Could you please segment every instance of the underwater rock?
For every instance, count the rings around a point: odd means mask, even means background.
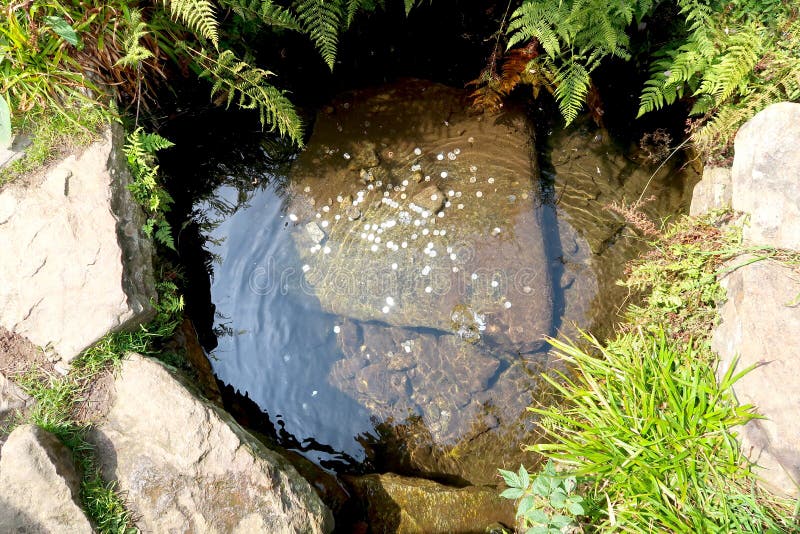
[[[312,221],[326,228],[326,247],[310,246],[302,230],[293,233],[301,261],[309,266],[304,275],[326,311],[364,321],[375,320],[401,327],[426,327],[451,332],[451,312],[456,305],[467,305],[486,318],[485,337],[514,351],[529,352],[543,348],[542,337],[553,332],[553,288],[546,255],[536,183],[538,176],[531,130],[523,114],[511,111],[499,116],[469,114],[461,91],[425,81],[406,81],[393,86],[351,93],[334,106],[336,112],[320,114],[307,149],[300,155],[291,172],[292,192],[288,208],[303,224]],[[352,202],[325,206],[327,199],[350,197]],[[374,181],[362,180],[366,165],[377,164],[368,171]]]

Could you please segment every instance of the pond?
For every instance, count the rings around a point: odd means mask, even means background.
[[[608,207],[611,202],[634,201],[645,191],[657,198],[641,209],[655,220],[683,209],[696,176],[669,163],[658,169],[608,140],[604,132],[586,125],[550,133],[535,143],[534,129],[524,111],[510,109],[497,116],[477,114],[467,108],[463,91],[420,80],[406,80],[388,86],[345,93],[320,111],[308,147],[289,165],[264,165],[270,154],[257,144],[251,152],[217,156],[214,187],[194,197],[188,228],[199,228],[210,285],[205,310],[213,310],[213,321],[194,318],[218,378],[247,396],[318,465],[400,472],[466,483],[494,483],[496,469],[531,462],[518,445],[536,441],[535,422],[526,407],[552,401],[542,374],[564,371],[545,337],[577,334],[577,328],[609,329],[626,297],[613,282],[621,276],[623,264],[645,245]],[[184,261],[196,261],[197,255],[183,254]]]

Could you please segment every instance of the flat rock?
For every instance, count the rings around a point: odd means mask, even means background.
[[[740,128],[735,139],[735,155],[732,171],[732,206],[734,210],[751,214],[750,223],[744,230],[744,238],[753,243],[800,250],[800,148],[800,103],[779,103],[769,106],[757,114]]]
[[[303,274],[326,311],[364,321],[375,320],[402,327],[426,327],[451,332],[451,314],[456,307],[467,306],[486,316],[486,336],[514,351],[531,352],[544,348],[543,336],[550,334],[554,319],[553,292],[538,200],[538,171],[533,143],[533,131],[522,112],[508,111],[500,116],[470,114],[460,90],[420,80],[407,80],[398,84],[346,94],[335,102],[332,113],[320,113],[310,143],[292,167],[289,211],[300,219],[293,235],[301,260],[310,267]],[[329,238],[320,249],[301,227],[311,220],[324,227]],[[376,152],[368,181],[351,161],[364,152]],[[357,221],[349,213],[355,206],[360,211]]]
[[[732,186],[731,169],[724,167],[706,167],[703,171],[702,179],[695,185],[692,196],[690,211],[690,216],[697,216],[718,209],[730,208],[732,201]]]
[[[398,474],[369,475],[349,479],[357,496],[366,507],[371,532],[378,534],[413,534],[485,533],[493,524],[501,523],[513,528],[515,512],[512,501],[501,499],[497,488],[472,486],[461,488],[448,487],[429,480],[397,476]]]
[[[110,331],[132,328],[149,319],[153,311],[151,301],[155,296],[151,258],[151,244],[141,231],[145,217],[133,202],[128,188],[130,176],[122,150],[123,136],[121,129],[115,126],[108,129],[102,138],[77,155],[72,155],[50,167],[44,174],[10,184],[0,192],[0,274],[0,326],[24,336],[39,346],[52,348],[65,360],[69,361]]]
[[[64,445],[53,435],[33,425],[22,425],[13,431],[0,452],[0,532],[49,533],[93,533],[92,527],[78,503],[80,478],[71,460],[71,455]]]
[[[284,458],[264,446],[239,426],[228,414],[211,404],[198,398],[157,361],[131,354],[124,362],[114,386],[115,392],[107,416],[89,438],[95,444],[104,475],[115,482],[128,499],[139,528],[146,532],[226,532],[313,533],[330,532],[334,526],[332,516],[311,487]]]
[[[758,472],[768,487],[796,498],[800,481],[800,387],[797,378],[800,374],[800,340],[796,335],[800,330],[800,272],[771,261],[759,261],[735,270],[723,278],[722,283],[727,289],[727,300],[720,309],[722,321],[714,333],[712,347],[721,357],[721,373],[729,368],[735,357],[739,356],[736,371],[755,365],[759,365],[737,382],[734,388],[740,404],[753,404],[766,419],[753,420],[743,427],[740,433],[743,451],[760,466]],[[738,258],[735,264],[744,264],[748,259]]]

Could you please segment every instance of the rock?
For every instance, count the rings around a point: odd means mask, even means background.
[[[690,215],[694,216],[698,216],[710,211],[727,208],[731,208],[732,194],[731,169],[723,167],[708,167],[704,169],[701,181],[696,184],[693,191],[690,209]]]
[[[472,486],[461,488],[448,487],[429,480],[404,477],[392,474],[362,476],[349,479],[356,494],[366,508],[371,532],[376,534],[385,533],[400,534],[423,533],[427,534],[446,533],[483,533],[496,522],[513,528],[515,511],[512,501],[499,498],[499,491],[491,487]]]
[[[14,430],[3,447],[0,456],[0,532],[51,533],[93,533],[91,526],[78,503],[80,479],[72,462],[70,452],[55,436],[33,425],[23,425]]]
[[[444,205],[446,200],[445,194],[435,185],[431,185],[424,188],[412,197],[412,202],[433,214],[439,212]]]
[[[800,272],[767,260],[740,267],[723,278],[722,283],[727,289],[727,301],[722,305],[720,313],[722,320],[714,332],[712,347],[721,356],[720,372],[724,373],[738,355],[737,371],[755,365],[759,365],[737,382],[734,388],[740,404],[753,404],[766,419],[750,421],[741,431],[742,449],[754,462],[759,463],[759,474],[770,488],[797,498],[800,478],[800,389],[797,379],[800,374],[800,341],[795,333],[800,332]],[[735,264],[744,264],[748,258],[738,258]]]
[[[800,149],[800,103],[778,103],[768,107],[757,114],[740,128],[735,139],[735,156],[732,171],[732,206],[734,210],[751,214],[750,223],[744,230],[744,238],[753,243],[800,250],[800,179]]]
[[[330,532],[333,527],[332,515],[309,485],[288,462],[242,429],[227,413],[195,396],[172,376],[164,365],[132,353],[124,362],[115,384],[114,398],[106,418],[89,437],[97,448],[98,458],[105,476],[116,482],[129,501],[140,529],[152,532],[302,532],[307,533]]]
[[[13,140],[10,147],[4,147],[0,146],[0,169],[11,165],[11,164],[25,156],[26,150],[31,143],[30,139],[26,136],[16,136]]]
[[[325,250],[312,250],[304,233],[293,229],[299,259],[310,267],[304,275],[325,311],[364,321],[379,321],[402,327],[421,327],[451,331],[451,310],[462,304],[487,317],[486,336],[514,351],[531,352],[544,348],[543,337],[553,332],[553,291],[541,221],[541,206],[537,203],[538,171],[532,140],[533,132],[523,113],[507,110],[502,117],[475,116],[464,104],[462,91],[418,79],[376,89],[359,91],[340,98],[353,100],[353,105],[336,105],[334,114],[319,114],[309,145],[292,167],[289,210],[302,220],[328,224]],[[357,221],[339,206],[318,210],[326,199],[350,196],[361,214]],[[380,157],[369,160],[374,181],[365,184],[359,175],[374,147],[380,147]],[[524,279],[533,291],[522,294],[517,281]],[[356,167],[341,154],[350,154],[361,163]]]
[[[54,165],[42,175],[35,176],[23,183],[14,182],[0,191],[0,280],[0,326],[25,336],[38,346],[51,346],[64,360],[69,361],[110,331],[133,328],[150,318],[153,312],[151,301],[155,296],[151,259],[152,245],[142,232],[144,217],[140,209],[133,201],[129,190],[130,176],[122,150],[123,136],[121,128],[115,126],[108,129],[101,140],[95,142],[78,155],[72,155]]]
[[[317,244],[321,244],[325,240],[326,236],[325,232],[319,227],[316,222],[311,221],[306,224],[305,227],[308,235],[313,242]]]

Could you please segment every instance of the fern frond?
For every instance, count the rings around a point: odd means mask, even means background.
[[[293,13],[287,9],[281,6],[276,4],[271,0],[221,0],[220,4],[231,9],[238,15],[246,20],[251,20],[256,19],[265,24],[274,28],[281,28],[296,31],[301,31],[300,23]]]
[[[257,109],[263,127],[269,126],[271,131],[276,131],[282,136],[286,136],[299,145],[302,145],[302,124],[293,106],[284,93],[267,82],[273,73],[263,69],[251,66],[245,62],[238,59],[232,51],[225,50],[215,57],[210,56],[205,49],[197,50],[188,49],[194,56],[199,65],[204,69],[200,76],[208,78],[212,81],[211,95],[224,94],[228,106],[235,101],[241,109]]]
[[[736,92],[743,93],[746,81],[761,56],[761,37],[755,27],[750,26],[741,29],[731,36],[720,53],[718,60],[711,64],[709,68],[704,70],[702,82],[696,94],[710,94],[718,101],[728,100]]]
[[[568,125],[575,120],[586,99],[591,82],[589,74],[583,65],[576,61],[569,61],[559,70],[556,76],[556,83],[555,96],[557,101],[562,115]]]
[[[200,36],[212,42],[215,48],[219,46],[218,28],[219,24],[216,18],[215,10],[214,6],[210,0],[161,0],[169,9],[171,16],[182,23],[188,28]]]
[[[145,60],[153,57],[153,53],[147,48],[141,45],[141,39],[148,34],[147,25],[143,22],[141,11],[137,9],[131,9],[125,15],[123,28],[124,34],[122,40],[122,48],[124,55],[116,62],[114,66],[135,67]]]
[[[295,9],[303,29],[309,36],[315,44],[323,59],[332,71],[336,57],[340,26],[344,17],[342,0],[301,0],[295,3]]]

